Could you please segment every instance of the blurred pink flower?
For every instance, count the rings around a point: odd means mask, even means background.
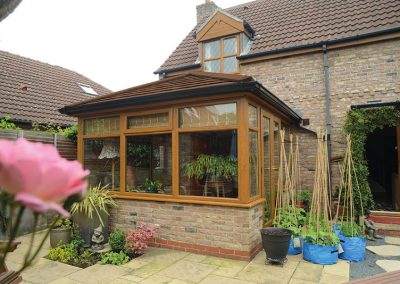
[[[61,157],[54,146],[40,143],[29,142],[24,139],[18,139],[15,143],[10,141],[0,140],[0,187],[5,191],[15,196],[15,200],[20,202],[29,208],[36,212],[45,212],[53,209],[62,215],[67,216],[71,215],[62,207],[62,203],[70,196],[78,193],[87,188],[87,181],[83,180],[89,173],[89,170],[84,170],[78,161],[69,161]]]

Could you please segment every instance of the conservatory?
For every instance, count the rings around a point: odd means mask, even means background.
[[[261,248],[259,232],[264,219],[270,220],[273,212],[275,183],[279,166],[279,130],[283,125],[297,126],[301,119],[295,112],[250,76],[197,72],[191,72],[158,80],[154,82],[101,96],[97,96],[82,102],[64,107],[59,112],[78,117],[78,158],[91,173],[88,180],[91,186],[102,185],[112,191],[118,204],[111,217],[112,226],[125,227],[135,226],[138,221],[160,225],[153,245],[238,259],[249,259]]]

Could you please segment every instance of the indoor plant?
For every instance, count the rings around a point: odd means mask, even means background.
[[[71,208],[71,212],[73,216],[73,221],[78,227],[79,234],[86,243],[90,247],[91,237],[95,228],[102,226],[105,242],[108,242],[109,214],[109,208],[117,206],[106,186],[102,187],[100,185],[90,188],[82,201],[74,203]]]
[[[56,246],[69,243],[71,241],[72,229],[72,221],[68,218],[57,218],[53,227],[50,232],[50,243],[52,248],[56,247]]]

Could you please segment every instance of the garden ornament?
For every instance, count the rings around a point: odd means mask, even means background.
[[[98,251],[103,249],[104,247],[104,243],[103,245],[104,239],[103,230],[101,225],[95,229],[94,230],[91,241],[92,241],[92,247],[91,247],[94,251]]]
[[[368,210],[366,210],[366,217],[364,220],[365,229],[365,233],[369,241],[370,240],[380,239],[384,238],[380,235],[378,235],[378,229],[375,225],[375,223],[371,220],[369,220],[370,211]]]

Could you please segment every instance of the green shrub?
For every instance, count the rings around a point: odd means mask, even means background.
[[[66,244],[50,249],[48,256],[49,259],[54,261],[58,261],[64,263],[69,263],[78,257],[78,252],[75,245],[71,243],[70,244]]]
[[[105,264],[120,265],[127,263],[129,261],[129,257],[122,251],[118,252],[120,253],[112,252],[111,252],[103,254],[100,262],[101,264]]]
[[[75,244],[76,249],[81,253],[83,251],[86,244],[85,242],[79,234],[74,234],[71,242],[74,246]]]
[[[75,124],[71,126],[60,131],[60,135],[61,134],[72,141],[72,142],[77,143],[77,141],[78,129],[77,124]]]
[[[16,126],[12,121],[11,123],[11,117],[8,115],[3,118],[0,118],[0,129],[6,129],[19,130],[20,128]]]
[[[119,252],[123,250],[125,246],[125,242],[126,232],[122,230],[118,229],[115,229],[110,235],[109,239],[109,243],[111,247],[114,252]]]

